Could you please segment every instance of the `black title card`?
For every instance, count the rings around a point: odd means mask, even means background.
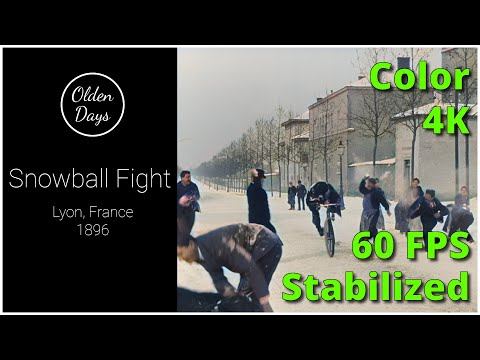
[[[176,268],[173,209],[176,178],[177,54],[175,48],[3,48],[3,208],[4,212],[3,263],[3,308],[5,312],[153,312],[176,311]]]

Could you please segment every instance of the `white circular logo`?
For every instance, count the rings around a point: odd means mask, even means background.
[[[123,93],[120,87],[113,79],[106,75],[99,73],[92,72],[79,75],[69,82],[62,93],[60,105],[63,118],[69,127],[78,134],[89,137],[98,137],[109,133],[119,124],[124,114],[125,104]]]

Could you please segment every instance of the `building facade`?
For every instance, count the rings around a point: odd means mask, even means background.
[[[422,189],[435,189],[440,200],[453,200],[460,189],[456,189],[455,182],[455,145],[454,135],[445,133],[435,135],[432,130],[424,129],[420,127],[417,133],[415,144],[414,169],[414,176],[420,178]],[[410,113],[396,115],[393,119],[396,123],[396,154],[395,199],[401,199],[411,182],[412,132],[405,124],[410,116]],[[472,197],[477,195],[477,106],[473,106],[467,117],[467,126],[471,134],[467,135],[459,134],[459,173],[460,187],[466,184],[467,171],[465,153],[466,138],[469,137],[469,192]],[[420,123],[424,120],[434,106],[441,106],[444,113],[447,106],[453,106],[453,104],[438,101],[416,109],[415,114],[419,117]]]
[[[383,179],[383,186],[393,193],[394,183],[394,172],[390,163],[389,166],[377,165],[373,174],[373,159],[374,139],[367,136],[365,131],[359,127],[358,120],[361,114],[365,115],[365,103],[374,91],[366,77],[359,76],[358,80],[323,98],[318,98],[316,102],[309,107],[310,129],[310,144],[316,141],[320,143],[315,147],[311,146],[309,168],[312,181],[329,181],[334,187],[338,188],[340,183],[340,174],[343,173],[343,186],[345,194],[351,196],[358,196],[358,185],[362,177],[367,173]],[[395,158],[395,138],[393,130],[378,138],[376,153],[376,163],[389,159]],[[340,156],[337,150],[340,141],[346,147],[340,164]],[[382,121],[388,120],[392,114],[393,108],[383,115]]]

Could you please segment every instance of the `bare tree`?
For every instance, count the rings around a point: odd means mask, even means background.
[[[338,140],[335,132],[336,126],[333,120],[333,114],[335,109],[335,105],[327,95],[327,96],[320,105],[316,114],[310,127],[310,137],[308,157],[310,165],[310,170],[312,181],[313,183],[313,166],[314,162],[317,158],[321,158],[323,163],[325,181],[328,182],[329,177],[328,166],[330,157],[335,153],[338,144]]]
[[[447,92],[442,95],[445,101],[450,102],[455,102],[458,112],[458,105],[474,107],[477,103],[477,78],[476,74],[477,70],[477,48],[455,48],[445,53],[447,58],[447,64],[443,64],[452,74],[456,68],[463,69],[470,68],[470,76],[464,77],[462,79],[462,90],[460,91],[454,90],[454,99],[452,99],[451,93]],[[466,177],[466,181],[465,185],[469,188],[470,182],[470,171],[469,167],[470,163],[469,135],[465,135],[465,155]],[[458,167],[458,130],[456,128],[455,131],[456,170]],[[456,191],[458,191],[458,170],[457,169],[456,179]],[[468,127],[468,116],[464,118],[466,126]]]
[[[411,178],[415,178],[415,147],[418,129],[422,126],[424,117],[418,114],[418,108],[430,102],[431,102],[432,96],[428,91],[423,90],[419,90],[417,84],[407,91],[392,91],[393,96],[392,99],[397,112],[398,112],[406,119],[401,123],[405,126],[412,132],[411,151]],[[410,57],[411,65],[411,69],[418,74],[419,64],[420,61],[428,60],[431,53],[431,49],[419,48],[413,48],[409,49],[399,49],[398,53],[394,54],[397,56],[405,56]]]
[[[353,107],[351,114],[352,123],[362,136],[373,140],[373,152],[372,156],[373,164],[373,174],[375,177],[376,169],[377,148],[379,142],[385,135],[394,134],[394,123],[390,119],[393,114],[392,91],[381,91],[373,87],[370,82],[370,77],[366,76],[364,80],[368,88],[363,88],[359,90],[361,99],[358,107]],[[362,75],[369,74],[370,70],[376,63],[387,60],[389,53],[385,48],[368,48],[363,50],[361,54],[357,52],[357,65]]]
[[[282,183],[281,178],[282,174],[281,169],[281,161],[284,160],[285,154],[284,152],[286,143],[285,142],[285,135],[284,130],[281,124],[286,120],[291,112],[287,113],[284,108],[280,104],[275,110],[275,118],[276,120],[273,125],[275,129],[276,153],[275,157],[277,161],[278,167],[278,179],[279,183],[278,185],[279,197],[281,197],[282,187]],[[281,146],[283,142],[283,147]]]

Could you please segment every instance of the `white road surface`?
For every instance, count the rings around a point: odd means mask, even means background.
[[[393,259],[387,260],[374,259],[370,260],[360,260],[354,257],[351,248],[352,240],[358,229],[363,199],[359,197],[349,197],[345,199],[346,208],[341,219],[338,216],[334,224],[337,243],[335,255],[332,259],[327,255],[324,238],[320,238],[311,220],[311,211],[289,211],[286,194],[279,198],[275,192],[275,197],[269,197],[272,222],[284,244],[283,255],[270,286],[272,308],[277,312],[472,312],[477,311],[477,242],[470,246],[471,252],[467,260],[457,261],[450,259],[448,251],[442,252],[437,260],[428,260],[422,252],[417,260],[408,260],[406,256],[406,238],[394,229],[393,202],[391,218],[385,215],[386,229],[394,235],[396,246],[396,251]],[[305,299],[294,302],[282,301],[282,292],[290,292],[282,285],[282,278],[286,273],[296,272],[305,276],[311,274],[321,281],[325,279],[337,279],[344,283],[345,271],[353,271],[356,277],[368,282],[370,271],[402,271],[405,278],[440,279],[445,283],[454,278],[459,278],[460,271],[468,271],[470,278],[470,301],[466,302],[461,301],[455,302],[448,299],[438,302],[427,300],[415,302],[351,301],[325,301],[311,302]],[[224,225],[248,222],[246,194],[217,191],[198,183],[202,198],[200,202],[202,211],[198,216],[192,233],[198,235]],[[201,266],[196,264],[192,265],[178,260],[178,286],[198,291],[216,291],[209,276]],[[235,287],[238,283],[238,275],[226,271],[228,278]],[[475,218],[477,218],[476,199],[472,199],[471,204]],[[476,240],[477,230],[475,221],[470,230]]]

